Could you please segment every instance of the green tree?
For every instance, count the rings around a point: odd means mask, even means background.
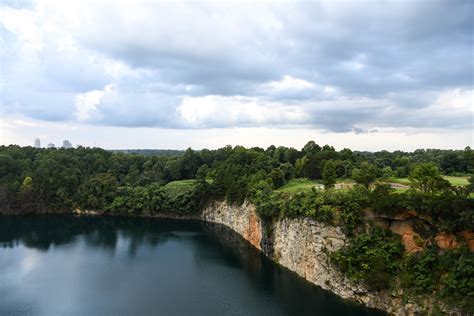
[[[268,219],[277,216],[279,212],[279,208],[277,204],[278,199],[274,197],[272,186],[268,181],[261,180],[250,188],[251,194],[251,200],[256,206],[257,213],[263,218]]]
[[[180,177],[181,178],[186,179],[190,179],[195,178],[196,171],[197,171],[202,161],[200,156],[190,148],[188,148],[180,159],[179,161]]]
[[[105,173],[101,173],[91,177],[86,181],[84,183],[79,190],[80,200],[80,207],[87,209],[100,210],[104,210],[111,204],[115,197],[117,191],[118,183],[116,178],[109,172]]]
[[[422,163],[415,166],[409,177],[411,187],[424,193],[429,193],[433,194],[440,191],[448,189],[450,187],[450,183],[446,180],[442,178],[438,168],[434,163]]]
[[[353,280],[365,282],[370,289],[375,290],[381,290],[389,288],[394,278],[399,272],[399,259],[402,257],[404,248],[399,238],[391,234],[380,229],[375,229],[368,233],[363,233],[352,239],[350,243],[339,250],[331,254],[331,259],[336,262],[340,270]]]
[[[465,162],[466,172],[470,173],[474,173],[474,150],[472,150],[470,146],[466,146],[463,152],[463,159]]]
[[[323,183],[326,189],[333,188],[336,182],[337,175],[336,170],[336,164],[333,160],[329,160],[325,162],[322,173],[322,177]]]
[[[389,214],[395,211],[397,207],[397,196],[394,189],[388,184],[377,183],[373,190],[370,194],[370,198],[371,204],[373,209],[376,213]]]
[[[395,171],[397,177],[406,177],[409,175],[410,169],[410,161],[409,157],[405,156],[398,156],[394,159],[393,163]]]
[[[210,170],[208,165],[206,164],[204,164],[197,170],[196,175],[196,179],[201,182],[205,182],[206,180],[206,178]]]
[[[298,159],[297,160],[295,164],[295,172],[297,177],[308,177],[306,167],[308,163],[308,157],[306,156],[303,157]]]
[[[395,174],[391,167],[389,166],[385,166],[384,168],[383,166],[381,173],[382,171],[382,177],[383,179],[387,179],[391,178],[395,176]]]
[[[315,153],[311,152],[307,154],[303,157],[297,160],[295,167],[297,175],[300,177],[315,179],[321,179],[322,168],[322,164],[324,161],[322,157],[323,152],[320,151]]]
[[[356,182],[357,183],[362,185],[367,189],[369,188],[371,184],[381,176],[381,170],[376,166],[367,162],[363,162],[360,166],[360,167],[353,170],[352,173],[352,177]]]
[[[273,187],[275,189],[277,189],[281,187],[285,184],[285,174],[280,168],[276,168],[272,170],[270,174],[270,178],[272,179]]]
[[[313,154],[318,152],[321,151],[321,147],[313,141],[311,139],[303,148],[303,152],[306,154],[313,153]]]

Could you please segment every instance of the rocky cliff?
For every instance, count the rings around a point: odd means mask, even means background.
[[[347,242],[347,238],[340,228],[317,222],[308,218],[290,219],[286,218],[270,223],[263,223],[257,214],[253,205],[247,202],[240,206],[233,206],[223,202],[214,202],[203,210],[202,219],[209,222],[219,223],[225,225],[238,233],[255,247],[278,263],[318,286],[334,293],[345,299],[357,302],[369,307],[380,309],[394,315],[413,315],[422,311],[419,305],[402,300],[402,293],[376,292],[370,292],[362,284],[355,284],[343,276],[330,261],[328,254],[339,249]],[[432,305],[427,302],[424,306]]]
[[[263,237],[262,228],[262,222],[255,210],[255,206],[245,201],[241,206],[236,206],[223,202],[215,201],[203,210],[201,214],[201,218],[206,221],[225,225],[238,233],[251,244],[259,250],[262,250],[261,246]]]

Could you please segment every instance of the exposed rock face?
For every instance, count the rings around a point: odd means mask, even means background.
[[[246,202],[240,206],[229,205],[227,202],[214,202],[208,207],[204,209],[201,216],[203,220],[210,222],[222,224],[230,228],[238,233],[255,247],[261,251],[261,243],[263,234],[262,231],[262,224],[260,219],[255,210],[255,206]]]
[[[424,243],[422,238],[415,230],[413,221],[417,218],[417,214],[414,212],[405,212],[390,216],[386,215],[375,214],[372,210],[368,209],[364,209],[364,214],[366,218],[372,220],[374,224],[384,229],[389,229],[396,234],[402,236],[402,242],[405,247],[405,251],[408,253],[412,253],[424,250],[423,249]]]
[[[410,221],[399,220],[401,221],[393,221],[389,227],[391,231],[397,234],[402,236],[402,241],[407,253],[412,253],[424,250],[423,249],[420,243],[421,237],[414,231],[413,226]]]
[[[325,288],[329,288],[329,284],[336,278],[340,278],[330,267],[329,259],[326,253],[335,251],[339,249],[344,245],[346,237],[339,228],[324,225],[309,219],[302,219],[284,219],[275,223],[274,232],[274,250],[273,259],[277,262],[298,274],[313,283]]]
[[[460,233],[460,234],[464,239],[466,242],[470,250],[470,251],[474,251],[474,232],[468,231],[464,231]]]
[[[225,202],[215,202],[203,210],[202,219],[206,221],[224,224],[241,235],[259,250],[263,249],[264,253],[278,263],[309,281],[346,299],[358,302],[366,306],[380,309],[394,315],[413,315],[422,311],[416,304],[402,303],[402,293],[395,293],[381,292],[377,293],[368,291],[363,285],[355,284],[342,275],[330,262],[328,254],[341,248],[346,243],[347,238],[340,228],[320,223],[308,218],[289,219],[285,218],[271,224],[271,234],[265,235],[262,221],[258,216],[253,205],[246,202],[240,207],[229,205]],[[271,245],[271,252],[265,245]]]
[[[458,236],[446,232],[438,233],[435,238],[435,241],[438,247],[442,249],[457,249],[465,242],[470,251],[474,251],[474,232],[468,231],[461,231]]]
[[[453,234],[443,233],[439,234],[435,237],[435,240],[439,248],[444,249],[455,249],[459,247],[459,244],[456,238]]]
[[[274,253],[273,257],[274,261],[295,272],[307,280],[346,299],[354,300],[367,306],[387,310],[388,305],[385,298],[380,295],[371,295],[363,286],[354,284],[346,278],[332,265],[328,256],[329,253],[339,250],[346,243],[346,237],[340,228],[326,225],[307,218],[288,219],[286,218],[276,222],[273,230],[274,240]]]

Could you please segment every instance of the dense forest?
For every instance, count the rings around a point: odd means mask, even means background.
[[[98,148],[56,149],[38,149],[30,147],[0,146],[0,199],[2,212],[22,212],[35,210],[50,211],[70,210],[74,208],[131,212],[136,213],[151,213],[163,211],[184,212],[196,212],[206,198],[226,198],[229,202],[240,203],[246,198],[263,203],[263,196],[270,194],[278,195],[278,189],[296,179],[305,178],[318,180],[327,188],[333,188],[339,180],[348,179],[356,183],[351,191],[364,191],[364,203],[368,203],[377,210],[386,212],[395,211],[401,208],[413,209],[436,216],[453,230],[472,223],[461,210],[455,211],[453,207],[465,208],[464,203],[471,203],[469,196],[473,186],[453,186],[441,175],[460,175],[471,176],[474,171],[474,153],[469,146],[462,150],[418,150],[414,152],[354,152],[349,149],[338,151],[327,145],[321,147],[311,140],[300,150],[292,148],[271,146],[266,149],[227,146],[216,150],[184,151],[158,151],[152,156],[148,150],[143,154],[132,154],[108,151]],[[195,179],[195,190],[186,193],[189,204],[176,205],[166,187],[171,181]],[[385,179],[410,178],[412,190],[400,192],[388,186]],[[262,216],[271,216],[276,210],[269,206],[261,205]],[[449,215],[435,210],[449,202]],[[336,194],[348,194],[346,190],[341,191]],[[176,200],[183,200],[183,195]]]
[[[435,243],[426,243],[422,252],[406,255],[399,237],[368,222],[364,216],[366,210],[385,216],[393,216],[405,212],[414,212],[428,223],[426,239],[442,231],[458,236],[463,231],[474,231],[474,152],[469,146],[462,150],[417,150],[413,152],[356,152],[346,149],[339,151],[328,145],[321,146],[310,140],[301,150],[292,148],[271,146],[266,149],[227,146],[216,150],[154,152],[152,151],[112,152],[97,148],[55,149],[40,149],[10,145],[0,147],[0,213],[11,214],[54,212],[68,212],[74,209],[97,210],[112,214],[135,215],[155,215],[161,213],[187,214],[199,212],[210,200],[225,199],[230,203],[241,204],[246,199],[255,204],[259,215],[267,224],[276,218],[302,216],[342,227],[351,240],[350,244],[330,256],[337,266],[350,278],[364,283],[374,290],[401,287],[413,295],[435,293],[438,298],[471,311],[474,309],[474,256],[466,246],[447,251],[438,249]]]

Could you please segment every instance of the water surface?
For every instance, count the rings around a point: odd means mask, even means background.
[[[358,315],[380,315],[374,311],[342,301],[334,295],[310,284],[295,274],[278,266],[266,258],[236,234],[222,226],[196,222],[152,219],[108,217],[39,216],[16,217],[0,216],[0,314],[29,315]]]

